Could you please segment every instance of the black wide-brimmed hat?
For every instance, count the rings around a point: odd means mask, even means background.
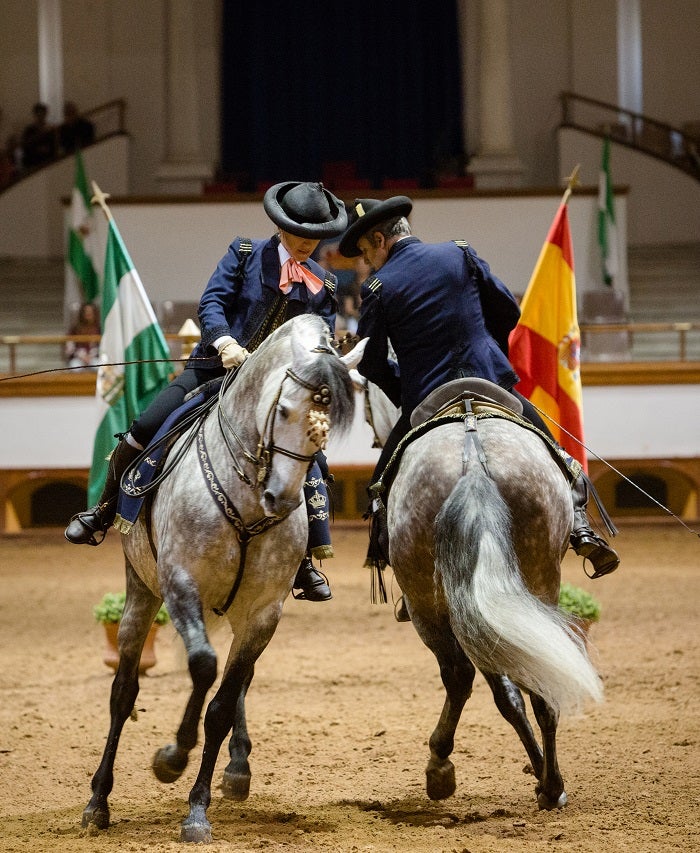
[[[344,202],[325,189],[321,183],[292,181],[279,183],[271,187],[266,191],[263,202],[265,211],[275,224],[283,230],[297,236],[318,239],[334,237],[341,233],[347,225],[347,215]]]
[[[410,214],[413,204],[411,199],[405,196],[396,196],[382,201],[375,199],[356,199],[353,205],[353,211],[354,217],[350,226],[342,237],[339,246],[339,252],[346,257],[358,257],[361,253],[357,246],[357,242],[366,232],[379,223],[397,217],[406,217]]]

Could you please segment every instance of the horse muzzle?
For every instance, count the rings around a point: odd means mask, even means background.
[[[260,504],[266,516],[278,518],[283,518],[291,514],[302,502],[301,496],[298,492],[293,495],[286,495],[283,493],[277,493],[273,488],[267,487],[263,493]]]

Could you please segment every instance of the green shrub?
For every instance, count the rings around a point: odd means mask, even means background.
[[[601,610],[601,604],[588,592],[579,587],[569,583],[562,583],[560,588],[559,603],[560,608],[583,620],[592,621],[599,621]]]
[[[107,592],[103,597],[100,602],[93,607],[93,614],[96,620],[101,623],[116,623],[120,621],[123,612],[126,596],[125,592],[113,593],[115,592]],[[171,620],[164,604],[162,604],[153,622],[158,625],[162,625],[166,624]]]

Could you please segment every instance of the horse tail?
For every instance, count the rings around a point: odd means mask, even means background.
[[[601,681],[589,659],[583,642],[571,628],[566,616],[556,607],[544,604],[526,589],[512,542],[510,512],[495,483],[479,464],[472,464],[456,485],[435,520],[435,578],[442,582],[452,628],[460,644],[475,665],[482,671],[506,675],[520,687],[540,696],[557,711],[575,711],[587,700],[602,701]]]

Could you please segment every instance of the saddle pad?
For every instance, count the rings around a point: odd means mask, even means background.
[[[174,431],[180,421],[213,396],[205,386],[200,386],[201,390],[195,389],[194,396],[190,397],[177,409],[169,415],[142,456],[137,469],[133,477],[127,477],[124,482],[124,487],[120,489],[114,526],[122,533],[129,533],[140,513],[146,496],[137,492],[150,484],[156,474],[161,468],[174,441],[180,437],[180,432]],[[162,439],[172,431],[171,439],[167,442]]]
[[[516,397],[504,389],[488,380],[472,377],[451,380],[434,390],[411,412],[410,421],[412,427],[416,427],[425,422],[442,409],[450,404],[459,403],[465,394],[473,400],[502,407],[518,415],[522,415],[522,404]]]

